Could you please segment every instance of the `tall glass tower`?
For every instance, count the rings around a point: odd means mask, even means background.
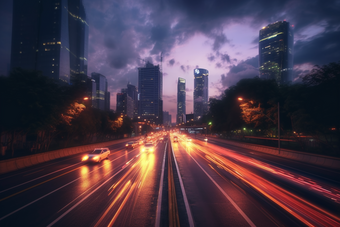
[[[107,80],[105,76],[99,73],[92,72],[91,74],[91,78],[95,81],[96,87],[96,94],[94,102],[94,108],[100,109],[104,111],[108,110],[108,104],[106,100],[107,94],[108,90],[107,92],[108,85]]]
[[[290,27],[288,22],[284,21],[279,21],[262,28],[259,32],[259,57],[260,73],[260,77],[266,79],[272,79],[276,80],[279,85],[288,83],[292,81],[293,63],[293,33]]]
[[[154,65],[148,62],[147,61],[145,67],[138,68],[138,87],[139,97],[138,114],[141,119],[154,124],[163,124],[163,107],[162,92],[163,80],[159,65]]]
[[[11,69],[18,67],[25,69],[42,71],[43,75],[53,78],[55,81],[69,84],[71,81],[71,75],[80,74],[87,75],[87,52],[88,26],[86,19],[85,11],[81,0],[51,0],[47,1],[35,0],[14,0],[13,7],[13,24],[12,35],[11,58]]]
[[[194,95],[194,116],[195,120],[199,120],[203,115],[207,114],[208,110],[208,78],[209,74],[208,70],[200,68],[196,68],[195,70],[194,68],[194,92],[193,97]]]
[[[184,122],[185,122],[186,108],[186,98],[185,83],[186,83],[185,79],[181,78],[178,78],[177,96],[177,118],[176,123],[178,124]]]

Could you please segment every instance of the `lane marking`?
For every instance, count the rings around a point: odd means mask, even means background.
[[[164,174],[165,164],[166,151],[167,147],[167,142],[166,142],[164,151],[162,167],[160,183],[158,196],[157,207],[156,216],[155,227],[160,227],[161,208],[162,199],[163,189]]]
[[[194,223],[192,215],[188,201],[186,193],[184,187],[181,175],[180,174],[176,158],[173,150],[172,143],[173,142],[170,142],[172,154],[173,155],[176,168],[179,179],[180,184],[183,196],[183,198],[185,205],[188,217],[189,225],[190,227],[194,227]]]
[[[6,189],[1,191],[0,192],[1,193],[2,193],[15,188],[26,184],[37,180],[53,174],[64,170],[80,164],[83,162],[80,162],[63,168],[52,172],[39,177],[33,179],[17,185]],[[39,170],[37,171],[29,174],[32,174],[38,172],[43,170]],[[114,152],[118,151],[121,149],[115,149]],[[109,156],[113,155],[114,154],[110,154]],[[83,155],[85,154],[80,154]],[[26,176],[28,175],[23,175]]]
[[[66,174],[76,170],[82,167],[83,166],[81,166],[77,168],[69,171],[65,173],[59,175],[43,182],[42,182],[30,187],[18,192],[6,197],[2,199],[0,199],[0,202],[14,196],[19,194],[23,192],[33,188],[42,184],[50,181]],[[0,192],[1,193],[9,190],[23,185],[29,183],[47,176],[58,172],[74,166],[77,165],[81,164],[84,162],[80,162],[67,167],[61,169],[48,174],[42,176],[31,180],[23,183],[1,191]],[[125,156],[125,154],[111,161],[112,162],[122,157],[123,156]],[[102,166],[97,169],[99,169],[103,167],[105,165],[102,165]]]
[[[100,188],[114,177],[118,174],[124,170],[126,169],[124,168],[121,169],[112,176],[109,178],[104,182],[96,188],[86,196],[70,208],[66,211],[60,216],[47,226],[49,227],[53,225],[66,215],[79,205],[81,203],[85,200]]]
[[[51,227],[52,226],[62,218],[70,212],[85,200],[90,196],[104,185],[114,177],[118,174],[124,170],[125,170],[126,166],[124,164],[121,169],[112,176],[109,178],[95,189],[82,199],[66,211],[60,216],[47,226],[47,227]],[[129,162],[140,155],[139,153],[138,155],[137,155],[131,159],[130,160]]]
[[[8,188],[4,190],[0,191],[0,193],[2,193],[15,188],[26,184],[34,181],[45,177],[50,175],[61,171],[72,167],[79,164],[80,163],[77,163],[70,166],[66,167],[65,167],[61,169],[55,171],[44,175],[31,180],[25,182],[12,187]]]
[[[74,180],[56,189],[51,192],[50,192],[39,198],[25,205],[10,213],[0,218],[0,221],[9,216],[17,212],[34,203],[38,201],[55,192],[60,190],[61,189],[78,180],[82,178],[83,177],[79,177]],[[100,169],[100,168],[104,167],[104,165],[98,168],[99,169],[92,170],[89,174]],[[126,155],[123,155],[111,161],[112,162],[117,160]],[[111,171],[108,172],[111,172],[115,170],[115,169]],[[121,168],[124,169],[126,168]]]
[[[216,186],[229,201],[234,207],[241,215],[247,222],[251,227],[256,227],[256,226],[249,218],[240,208],[232,199],[217,183],[203,168],[195,159],[191,154],[188,154],[196,163],[201,169],[208,177]]]

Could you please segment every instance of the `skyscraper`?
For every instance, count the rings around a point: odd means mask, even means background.
[[[51,0],[47,1],[35,0],[14,0],[13,7],[13,24],[12,35],[11,58],[11,69],[18,67],[29,70],[37,70],[42,71],[43,75],[53,78],[55,81],[63,83],[70,83],[71,75],[81,75],[85,77],[87,73],[87,54],[88,26],[86,19],[85,11],[81,0]]]
[[[132,98],[126,93],[126,89],[122,89],[122,91],[121,93],[117,93],[117,107],[116,112],[122,114],[131,118],[133,118],[134,110],[134,103]]]
[[[177,96],[177,118],[176,122],[177,124],[180,123],[185,122],[186,106],[186,97],[185,84],[186,80],[182,78],[178,78]]]
[[[260,77],[266,79],[275,79],[279,85],[288,83],[292,81],[293,63],[293,33],[290,27],[288,22],[284,21],[279,21],[262,28],[259,32],[259,57],[260,73]]]
[[[147,61],[145,67],[138,68],[138,83],[139,99],[138,110],[140,118],[146,121],[150,121],[150,123],[161,124],[163,123],[163,111],[162,88],[162,80],[163,80],[159,65],[156,66]]]
[[[94,108],[95,108],[103,110],[108,110],[107,104],[108,106],[108,104],[105,98],[109,95],[106,94],[108,93],[107,89],[108,85],[107,84],[107,80],[105,76],[101,74],[93,72],[92,74],[91,72],[91,78],[95,81],[96,89],[96,94],[94,102],[93,100],[94,106],[93,104]]]
[[[133,118],[136,118],[138,115],[138,94],[136,86],[129,83],[127,86],[127,91],[128,97],[129,95],[132,99],[134,104],[132,105],[134,105]]]
[[[208,70],[200,68],[196,68],[195,70],[194,68],[194,75],[195,79],[194,80],[194,95],[193,93],[194,99],[194,112],[195,120],[199,120],[203,115],[207,114],[208,110],[208,77],[209,73]]]

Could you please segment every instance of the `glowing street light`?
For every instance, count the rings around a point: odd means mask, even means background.
[[[89,99],[88,97],[85,97],[83,98],[85,101]]]
[[[244,99],[241,97],[239,97],[238,100],[241,101]]]

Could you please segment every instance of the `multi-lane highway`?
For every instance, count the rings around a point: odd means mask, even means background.
[[[206,142],[199,136],[189,141],[185,135],[178,135],[178,142],[173,142],[173,134],[159,141],[162,135],[153,139],[155,147],[154,151],[142,152],[143,145],[130,149],[125,149],[125,142],[110,146],[111,155],[100,163],[91,163],[81,162],[83,154],[56,160],[7,174],[0,175],[0,226],[177,226],[329,226],[340,226],[340,172],[316,167],[227,145],[222,140],[211,138]]]

